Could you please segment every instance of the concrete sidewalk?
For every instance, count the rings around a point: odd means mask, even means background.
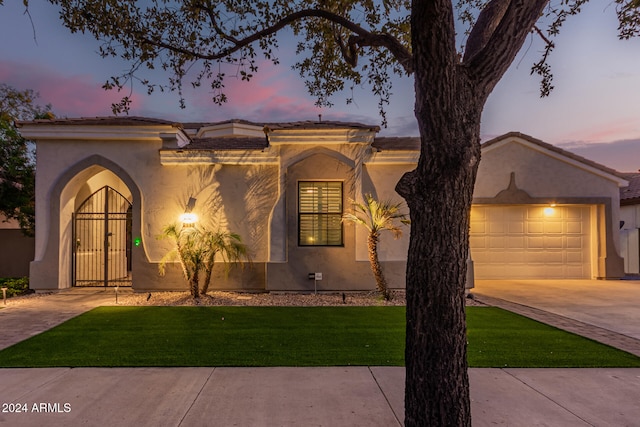
[[[381,427],[401,425],[404,418],[404,367],[327,367],[323,368],[70,368],[0,369],[0,425],[15,426],[105,426],[345,426]],[[638,426],[640,418],[640,369],[469,369],[473,426]],[[78,289],[40,297],[0,310],[0,349],[54,326],[95,306],[115,303],[114,290]],[[515,311],[522,310],[544,322],[578,325],[583,334],[597,332],[608,338],[630,340],[627,344],[638,344],[638,340],[617,332],[567,317],[571,310],[558,314],[529,306],[526,300],[506,301],[498,291],[484,292],[488,288],[478,287],[478,299]],[[627,288],[622,297],[639,300],[639,286]],[[625,308],[626,313],[618,315],[618,319],[634,322],[640,315]],[[561,296],[548,294],[544,299],[555,301]],[[622,307],[632,306],[621,300]],[[575,296],[569,305],[576,304]]]
[[[404,417],[403,397],[404,367],[328,367],[326,368],[80,368],[0,369],[2,411],[0,415],[0,425],[15,426],[248,426],[356,426],[379,427],[400,426]],[[637,426],[640,419],[640,369],[470,369],[473,426]]]

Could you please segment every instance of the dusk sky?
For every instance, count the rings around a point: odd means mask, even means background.
[[[618,41],[614,5],[606,1],[592,1],[578,17],[570,18],[563,28],[550,62],[553,68],[555,89],[549,98],[539,98],[539,78],[529,75],[531,64],[538,59],[542,45],[537,36],[532,35],[487,103],[483,115],[482,138],[487,140],[510,131],[517,131],[569,150],[620,171],[638,171],[640,165],[640,40]],[[96,53],[99,45],[91,36],[72,34],[61,25],[56,8],[45,2],[30,2],[33,25],[24,12],[22,0],[5,0],[5,5],[0,7],[0,81],[20,89],[32,89],[40,93],[40,104],[51,104],[57,117],[87,117],[111,115],[110,104],[120,98],[120,93],[102,91],[101,85],[111,76],[127,70],[127,64],[116,59],[103,59]],[[377,100],[370,95],[366,87],[356,89],[354,104],[346,105],[346,95],[333,97],[334,108],[318,109],[307,93],[303,82],[290,67],[294,59],[293,52],[284,46],[279,53],[280,65],[262,64],[255,78],[248,84],[232,78],[226,81],[229,102],[220,108],[210,101],[211,95],[205,86],[196,91],[186,90],[187,109],[179,109],[177,93],[147,96],[145,88],[134,85],[134,101],[130,114],[179,121],[218,121],[236,118],[259,122],[316,120],[321,113],[324,120],[355,121],[375,125],[381,123],[377,111]],[[412,78],[396,80],[388,113],[389,125],[379,133],[384,136],[417,136],[413,107]]]

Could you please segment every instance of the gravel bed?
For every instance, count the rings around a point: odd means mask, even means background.
[[[129,288],[121,289],[118,296],[118,306],[256,306],[341,306],[345,305],[354,306],[404,306],[406,302],[404,289],[392,291],[392,300],[384,301],[376,291],[358,292],[337,292],[317,293],[277,292],[252,292],[212,291],[195,301],[188,292],[171,291],[145,292],[132,292]],[[34,303],[48,296],[58,294],[58,292],[43,292],[8,298],[7,305],[13,306]],[[476,306],[485,305],[472,298],[466,298],[466,306]],[[90,288],[76,288],[71,292],[91,292]],[[97,293],[104,288],[96,288]],[[112,305],[116,305],[114,300]]]
[[[277,292],[265,293],[248,293],[215,291],[202,296],[198,300],[194,300],[188,292],[164,292],[136,293],[124,295],[118,299],[118,305],[147,306],[191,306],[195,305],[208,306],[340,306],[344,305],[357,306],[404,306],[406,302],[404,291],[393,291],[393,298],[389,301],[384,301],[375,290],[369,292],[319,293],[315,294],[301,293],[281,293]],[[467,306],[483,305],[473,299],[467,297],[466,302]]]

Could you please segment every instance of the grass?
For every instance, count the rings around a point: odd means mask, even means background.
[[[402,366],[404,362],[405,308],[400,307],[99,307],[39,335],[0,351],[0,367],[101,366]],[[640,367],[640,358],[612,348],[496,308],[469,307],[467,311],[469,348],[468,359],[471,367]]]

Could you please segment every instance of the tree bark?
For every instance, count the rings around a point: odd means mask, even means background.
[[[386,300],[390,300],[391,296],[387,284],[386,279],[383,273],[378,257],[377,248],[379,237],[376,233],[370,233],[368,237],[368,253],[371,267],[376,283],[378,290],[384,298]]]
[[[462,61],[455,47],[455,32],[452,3],[446,0],[413,0],[411,22],[416,102],[415,111],[421,138],[421,152],[416,170],[405,173],[395,189],[405,198],[410,210],[411,236],[407,261],[406,287],[407,297],[405,426],[471,426],[471,418],[467,364],[466,327],[464,295],[469,247],[469,217],[480,154],[480,119],[486,99],[509,66],[548,0],[492,0],[483,12],[469,39],[470,54]]]

